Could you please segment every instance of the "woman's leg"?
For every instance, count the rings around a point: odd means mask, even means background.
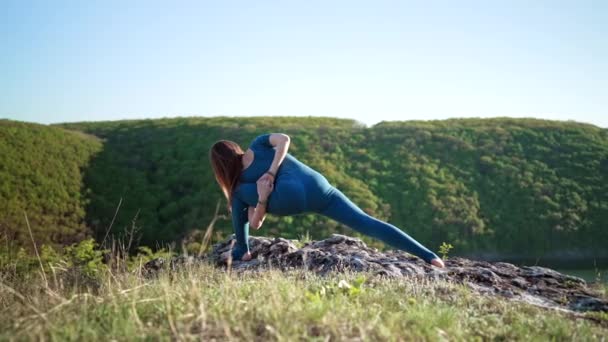
[[[438,256],[426,248],[407,234],[396,227],[390,224],[377,219],[369,215],[359,208],[351,201],[339,190],[335,188],[329,195],[330,197],[329,203],[326,208],[322,209],[319,213],[346,225],[359,232],[380,240],[387,244],[405,251],[419,257],[428,263]]]

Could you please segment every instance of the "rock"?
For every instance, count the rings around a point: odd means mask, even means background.
[[[590,311],[601,311],[608,312],[608,301],[591,291],[583,279],[563,274],[548,268],[536,266],[527,266],[519,267],[509,263],[477,261],[456,257],[445,260],[446,268],[440,269],[404,252],[397,251],[381,252],[366,246],[360,239],[335,234],[328,239],[310,242],[299,248],[293,241],[281,238],[250,237],[250,250],[253,257],[251,261],[230,260],[230,266],[233,271],[260,270],[270,267],[286,270],[293,269],[304,269],[323,275],[333,272],[353,271],[358,272],[369,272],[377,276],[396,278],[417,277],[436,279],[444,279],[464,284],[480,294],[494,295],[543,307],[556,309],[572,313]],[[220,267],[226,267],[229,262],[220,256],[230,250],[231,239],[215,245],[211,253],[203,258],[194,258],[174,257],[169,263],[171,269],[183,264],[210,260]],[[147,263],[144,267],[148,272],[154,273],[168,263],[162,259],[156,259]]]

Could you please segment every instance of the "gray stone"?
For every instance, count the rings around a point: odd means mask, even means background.
[[[272,267],[284,270],[297,269],[308,270],[322,275],[338,272],[367,272],[379,277],[401,278],[420,277],[431,279],[443,279],[466,285],[473,290],[481,294],[498,296],[539,306],[572,313],[590,311],[601,311],[608,312],[608,302],[589,288],[583,279],[563,274],[548,268],[536,266],[528,266],[518,267],[510,263],[477,261],[456,257],[445,260],[446,268],[440,269],[404,252],[398,251],[380,252],[365,245],[360,239],[336,234],[327,239],[307,243],[299,249],[293,241],[282,238],[250,237],[250,250],[253,257],[251,261],[227,260],[224,256],[229,255],[231,240],[216,244],[210,254],[201,258],[185,257],[175,257],[167,263],[164,259],[155,259],[143,266],[148,273],[153,273],[168,265],[173,269],[180,265],[196,262],[212,262],[219,267],[230,266],[233,271],[259,271]]]

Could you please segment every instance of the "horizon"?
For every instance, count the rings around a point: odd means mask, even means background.
[[[383,121],[422,121],[503,117],[578,122],[608,129],[608,45],[604,43],[608,32],[608,3],[591,2],[515,1],[503,4],[440,1],[432,4],[386,1],[373,3],[346,1],[291,4],[234,2],[230,4],[183,2],[176,6],[154,1],[122,3],[118,1],[94,3],[8,1],[0,18],[0,36],[4,44],[0,60],[0,118],[45,124],[93,121],[140,120],[179,117],[329,117],[355,120],[369,127]]]
[[[565,120],[549,119],[534,117],[510,117],[506,116],[484,117],[450,117],[438,119],[417,119],[395,120],[382,120],[373,124],[369,124],[359,121],[354,118],[326,116],[308,116],[304,115],[294,116],[283,115],[265,116],[250,115],[248,116],[237,116],[223,115],[213,116],[191,115],[187,116],[177,115],[169,117],[167,116],[148,118],[129,118],[105,120],[62,121],[45,123],[7,118],[0,118],[0,120],[11,120],[19,122],[45,125],[49,126],[66,124],[89,123],[115,122],[126,121],[168,120],[187,119],[195,118],[196,119],[212,119],[217,118],[240,119],[271,118],[269,117],[284,118],[289,118],[310,119],[321,118],[345,120],[352,120],[366,128],[371,128],[379,124],[386,122],[426,122],[439,121],[462,120],[499,120],[503,119],[512,120],[533,120],[554,122],[567,124],[565,123],[588,125],[603,129],[608,129],[608,128],[599,126],[592,123],[585,122],[569,119]]]

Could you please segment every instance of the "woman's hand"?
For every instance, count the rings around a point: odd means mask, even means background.
[[[275,178],[269,173],[267,172],[258,179],[258,183],[260,181],[268,181],[272,184],[274,184]]]
[[[268,177],[261,177],[256,183],[257,185],[258,197],[260,201],[267,201],[269,196],[270,195],[272,191],[274,186],[272,181],[269,180]]]

